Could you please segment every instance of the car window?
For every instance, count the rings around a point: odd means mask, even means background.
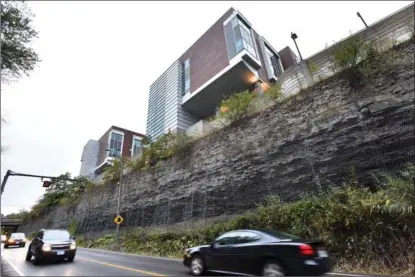
[[[25,234],[23,233],[12,233],[10,237],[12,238],[21,239],[25,238]]]
[[[238,243],[249,243],[257,241],[261,239],[261,237],[260,235],[253,232],[243,231],[242,232],[238,232]]]
[[[238,235],[237,232],[229,232],[224,234],[218,238],[217,237],[216,244],[219,245],[227,245],[236,244],[238,239]]]
[[[43,236],[43,240],[68,240],[70,239],[70,235],[69,232],[62,230],[54,230],[52,231],[46,231]]]

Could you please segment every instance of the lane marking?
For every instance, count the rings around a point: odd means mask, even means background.
[[[166,260],[181,262],[183,261],[181,259],[177,259],[164,257],[154,256],[142,255],[138,254],[121,252],[108,250],[93,248],[78,247],[78,249],[84,249],[88,251],[107,252],[105,253],[119,254],[123,255],[139,257],[155,259]]]
[[[75,257],[78,259],[84,260],[86,261],[100,264],[116,268],[121,269],[127,270],[143,274],[147,274],[147,275],[163,277],[167,275],[160,274],[158,273],[141,270],[128,267],[121,266],[113,264],[102,262],[94,260],[86,259],[87,258]]]
[[[26,276],[12,263],[3,255],[1,255],[1,258],[4,259],[5,262],[9,264],[16,273],[20,276]]]

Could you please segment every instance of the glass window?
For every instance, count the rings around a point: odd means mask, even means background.
[[[12,233],[10,237],[10,238],[21,239],[25,238],[25,234],[23,233]]]
[[[241,32],[241,28],[238,26],[234,28],[234,32],[235,40],[237,40],[241,38],[242,36]]]
[[[233,27],[234,27],[238,25],[238,21],[239,21],[237,16],[236,16],[231,20],[232,26]]]
[[[68,240],[70,239],[70,235],[67,231],[59,230],[54,230],[52,231],[47,231],[44,233],[43,240]]]
[[[239,235],[238,240],[240,241],[237,243],[249,243],[257,241],[261,239],[261,236],[255,233],[249,232],[242,231],[244,232],[240,232]]]
[[[236,54],[245,49],[252,55],[255,57],[257,57],[256,51],[255,51],[253,38],[250,30],[238,17],[234,17],[224,28],[226,43],[227,43],[228,55],[229,59],[233,58]]]
[[[123,135],[119,134],[120,133],[111,132],[111,136],[110,141],[108,157],[120,157],[121,155],[121,148],[123,139]]]
[[[237,53],[235,44],[233,42],[232,44],[228,46],[228,51],[229,59],[233,58]]]
[[[234,37],[233,32],[231,32],[225,35],[226,42],[228,46],[233,43],[234,43]]]
[[[238,237],[237,236],[237,232],[228,232],[230,233],[226,233],[218,238],[216,241],[216,244],[221,246],[225,245],[236,244],[237,242]]]
[[[244,47],[242,40],[242,38],[240,38],[240,39],[236,41],[236,51],[239,53]]]
[[[142,142],[141,140],[137,138],[133,138],[132,153],[133,156],[139,153],[140,150],[142,146]]]
[[[224,28],[225,28],[225,35],[232,32],[233,27],[232,26],[231,22],[230,22],[226,24]]]
[[[185,95],[190,89],[190,62],[188,58],[184,63],[183,61],[183,88],[182,95]]]

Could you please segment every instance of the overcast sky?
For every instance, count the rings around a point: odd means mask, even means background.
[[[55,176],[68,171],[75,175],[79,173],[82,148],[89,139],[98,139],[112,124],[143,133],[145,129],[149,86],[161,74],[214,23],[230,7],[237,8],[252,24],[278,51],[288,45],[295,50],[289,33],[296,32],[303,57],[307,57],[323,49],[327,43],[339,40],[365,27],[355,12],[360,12],[369,25],[411,3],[411,1],[345,2],[262,2],[258,1],[230,2],[223,1],[211,2],[122,2],[118,1],[92,2],[80,1],[44,2],[28,1],[29,5],[36,16],[33,23],[34,27],[39,33],[39,38],[32,44],[42,61],[30,76],[10,86],[2,86],[1,105],[2,113],[8,122],[1,128],[2,144],[6,149],[1,158],[1,178],[8,169],[24,173],[51,175]],[[23,208],[29,209],[44,192],[39,179],[11,177],[2,196],[1,213],[7,214]]]

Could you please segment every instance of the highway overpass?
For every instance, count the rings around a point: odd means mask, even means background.
[[[21,225],[22,225],[22,221],[19,219],[15,219],[1,218],[1,228],[6,231],[10,233],[11,232],[16,232]]]

